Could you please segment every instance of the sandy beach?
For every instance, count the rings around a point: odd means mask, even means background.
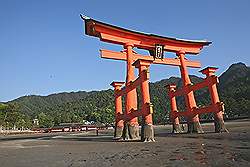
[[[51,166],[55,167],[86,166],[98,166],[102,167],[115,166],[174,166],[221,166],[225,167],[246,166],[250,166],[250,120],[235,121],[225,123],[230,132],[221,134],[213,133],[213,123],[202,124],[205,134],[181,134],[175,135],[171,134],[171,126],[155,126],[155,135],[156,142],[146,143],[133,141],[116,142],[112,140],[113,130],[100,131],[98,136],[93,132],[69,133],[40,134],[26,135],[0,136],[0,167],[10,167],[14,166],[25,167],[29,167],[33,166],[40,167]]]

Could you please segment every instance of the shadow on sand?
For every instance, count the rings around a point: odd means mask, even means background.
[[[113,136],[109,135],[101,135],[97,136],[95,135],[81,136],[76,135],[74,136],[62,136],[46,137],[40,138],[40,140],[55,140],[72,141],[79,141],[96,142],[142,142],[139,140],[117,140],[113,139]]]

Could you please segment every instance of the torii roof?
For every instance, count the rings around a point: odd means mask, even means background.
[[[133,43],[135,47],[142,48],[140,49],[152,50],[155,46],[155,44],[159,44],[164,45],[164,50],[172,52],[177,52],[181,50],[187,52],[185,53],[194,54],[198,54],[203,47],[203,46],[207,46],[212,43],[211,41],[201,40],[190,40],[170,37],[160,36],[161,35],[150,34],[127,29],[120,27],[101,22],[93,19],[86,16],[80,15],[81,17],[85,22],[85,34],[92,36],[98,37],[99,38],[103,41],[123,45],[127,43]]]

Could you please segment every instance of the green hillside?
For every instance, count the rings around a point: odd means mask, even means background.
[[[48,96],[24,96],[0,106],[0,125],[7,126],[6,122],[8,122],[8,126],[21,126],[28,127],[32,125],[31,120],[38,117],[41,127],[49,127],[55,125],[57,125],[62,122],[81,122],[85,120],[106,123],[113,123],[114,117],[114,101],[113,90],[109,89],[109,90],[85,92],[85,91],[66,93],[53,94]],[[230,66],[228,70],[219,77],[220,82],[218,87],[221,99],[225,104],[226,109],[225,114],[225,118],[233,118],[246,116],[250,117],[250,68],[241,62]],[[168,122],[168,114],[170,108],[166,85],[174,83],[179,87],[182,85],[181,79],[177,77],[170,77],[169,79],[165,79],[154,83],[150,83],[151,102],[154,104],[154,123],[161,124]],[[207,89],[202,89],[202,90],[195,92],[198,106],[209,104],[210,101]],[[184,110],[184,98],[180,96],[177,100],[180,110]],[[193,83],[201,82],[203,79],[192,75],[190,77]],[[201,118],[211,118],[211,114],[201,116]]]
[[[241,63],[237,63],[230,66],[228,70],[220,76],[219,93],[220,91],[221,98],[225,103],[226,113],[225,111],[226,116],[230,118],[233,117],[239,117],[250,116],[250,68],[245,65],[245,64]]]

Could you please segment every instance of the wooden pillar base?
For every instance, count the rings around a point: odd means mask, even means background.
[[[174,124],[173,122],[172,126],[173,128],[172,133],[176,134],[181,133],[183,132],[182,127],[180,124]]]
[[[224,132],[229,133],[229,132],[226,128],[224,122],[224,121],[225,120],[221,119],[216,118],[218,119],[215,118],[214,122],[215,128],[215,132],[218,133],[223,133]]]
[[[201,122],[188,122],[188,132],[186,133],[204,133],[204,131],[203,131],[201,126],[200,123]]]
[[[122,131],[122,138],[120,139],[127,140],[139,140],[139,126],[137,125],[131,125],[128,123],[124,123],[124,127]]]
[[[115,127],[114,138],[112,139],[116,140],[120,140],[123,139],[123,131],[124,127],[116,127],[118,126]]]
[[[129,140],[130,139],[129,134],[129,132],[128,123],[124,123],[124,128],[123,129],[122,136],[123,140]]]
[[[128,124],[129,139],[132,140],[139,140],[139,126],[137,125],[132,125]]]
[[[141,141],[146,142],[155,142],[154,135],[153,125],[150,125],[144,124],[142,128],[142,132]]]

